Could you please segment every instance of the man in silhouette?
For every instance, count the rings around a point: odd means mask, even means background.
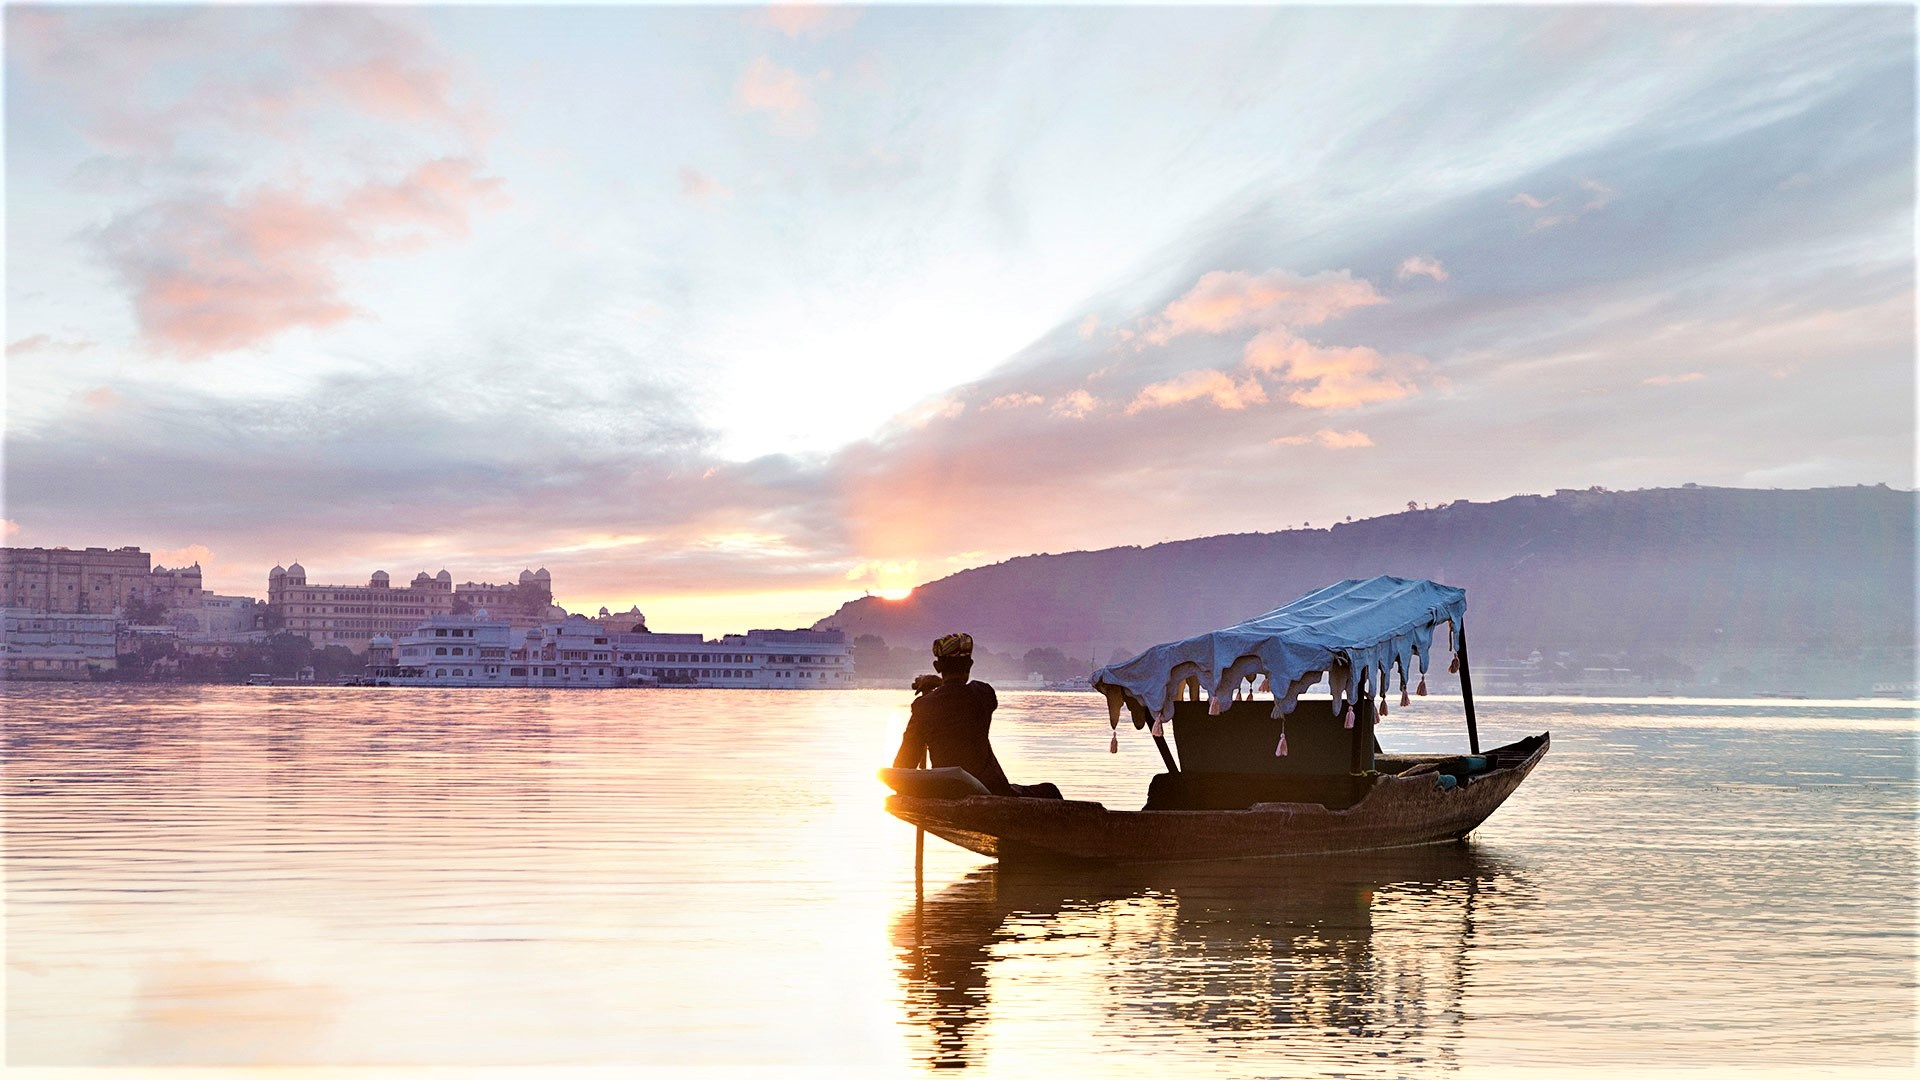
[[[929,756],[933,768],[956,767],[964,769],[995,795],[1059,799],[1063,797],[1054,784],[1016,785],[1009,782],[990,746],[989,729],[998,698],[989,683],[970,681],[973,641],[967,633],[945,635],[933,643],[934,666],[940,680],[929,687],[925,675],[915,680],[916,697],[893,768],[920,768]]]

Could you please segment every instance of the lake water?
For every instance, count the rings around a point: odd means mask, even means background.
[[[1011,872],[931,837],[917,888],[913,829],[885,814],[873,769],[888,762],[907,712],[906,692],[532,691],[14,685],[0,691],[5,710],[6,1056],[10,1067],[98,1066],[124,1076],[164,1067],[379,1066],[404,1074],[579,1067],[905,1073],[952,1066],[1002,1076],[1476,1075],[1540,1069],[1904,1072],[1915,1064],[1915,718],[1911,706],[1859,703],[1483,701],[1480,726],[1487,745],[1551,729],[1553,752],[1468,844],[1375,856],[1106,871]],[[1150,741],[1123,724],[1120,755],[1109,755],[1104,707],[1093,694],[1007,693],[996,721],[996,747],[1015,781],[1055,780],[1072,796],[1137,809],[1159,760]],[[1393,750],[1463,749],[1457,702],[1430,697],[1384,721],[1380,739]]]

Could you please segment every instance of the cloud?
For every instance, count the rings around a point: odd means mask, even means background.
[[[1053,416],[1068,419],[1082,419],[1089,415],[1099,407],[1100,401],[1086,390],[1075,390],[1055,401],[1050,411]]]
[[[773,129],[778,133],[798,137],[811,136],[818,127],[818,109],[812,97],[813,86],[830,78],[830,72],[823,71],[810,77],[780,66],[765,57],[758,57],[749,64],[736,87],[735,95],[738,106],[744,111],[769,113],[774,119]]]
[[[1018,408],[1042,404],[1046,399],[1040,395],[1036,394],[1015,392],[998,396],[990,400],[983,408],[990,409]]]
[[[259,344],[297,327],[323,327],[343,321],[357,312],[345,299],[336,268],[340,261],[414,249],[426,244],[466,237],[472,212],[503,200],[501,180],[479,176],[475,162],[444,159],[425,163],[398,181],[365,183],[329,200],[300,188],[261,188],[227,201],[216,196],[183,197],[145,207],[116,219],[93,235],[95,245],[132,293],[139,329],[149,345],[192,359]]]
[[[81,395],[81,401],[88,408],[94,410],[103,410],[119,408],[125,404],[125,398],[111,387],[101,386],[87,391]]]
[[[1582,207],[1582,212],[1591,212],[1604,208],[1611,203],[1615,192],[1612,188],[1596,180],[1587,179],[1579,182],[1578,187],[1588,192],[1591,197]]]
[[[732,191],[709,176],[689,167],[683,167],[679,173],[681,192],[684,197],[698,202],[712,200],[723,200],[731,198]]]
[[[418,143],[433,127],[467,140],[478,139],[492,124],[482,108],[455,100],[453,67],[432,48],[412,16],[392,10],[335,7],[289,10],[273,18],[239,19],[218,11],[72,9],[58,12],[8,13],[8,56],[29,78],[56,87],[91,142],[113,154],[156,160],[171,154],[183,139],[209,133],[296,144],[318,128],[357,118],[385,122]],[[242,65],[233,61],[242,55],[258,62]]]
[[[166,565],[178,568],[197,563],[204,568],[213,565],[213,551],[204,544],[196,543],[177,548],[154,549],[150,554],[155,566]]]
[[[1706,376],[1700,372],[1689,372],[1684,374],[1672,375],[1663,374],[1641,380],[1643,384],[1656,386],[1673,385],[1702,381]]]
[[[1290,401],[1307,408],[1350,408],[1374,402],[1400,399],[1415,392],[1411,384],[1388,372],[1389,367],[1411,368],[1420,365],[1416,357],[1399,358],[1394,363],[1371,347],[1322,346],[1300,339],[1282,328],[1263,332],[1248,343],[1245,352],[1246,364],[1255,371],[1278,376],[1288,382],[1302,385],[1287,396]]]
[[[333,326],[356,314],[339,282],[344,260],[411,251],[465,236],[473,212],[503,202],[501,181],[483,177],[482,146],[492,122],[483,108],[460,98],[458,68],[433,48],[420,19],[401,11],[335,7],[267,9],[258,14],[224,10],[76,8],[9,16],[8,57],[47,112],[105,152],[77,168],[71,182],[99,198],[106,223],[82,234],[127,289],[140,335],[148,346],[188,359],[263,344],[289,329]]]
[[[1144,387],[1125,411],[1127,415],[1204,399],[1224,410],[1238,410],[1268,401],[1265,390],[1257,380],[1248,378],[1237,381],[1218,370],[1196,370]]]
[[[10,519],[0,519],[0,538],[11,538],[19,533],[23,527],[17,522]]]
[[[715,433],[692,423],[685,393],[651,377],[615,346],[577,342],[545,330],[524,340],[469,352],[467,379],[423,395],[407,370],[326,377],[307,389],[230,400],[166,380],[142,386],[139,410],[73,410],[55,424],[7,431],[8,510],[19,521],[59,520],[73,535],[126,536],[127,520],[139,519],[139,536],[122,541],[173,550],[206,543],[219,549],[222,564],[256,568],[239,579],[208,586],[257,595],[265,567],[297,557],[310,566],[446,566],[475,578],[550,563],[544,556],[565,551],[563,593],[575,597],[699,591],[775,591],[834,582],[853,561],[827,477],[818,465],[781,457],[730,463],[714,455]],[[263,515],[258,492],[302,490],[300,505]],[[591,536],[640,539],[582,549]],[[537,345],[542,363],[524,362]]]
[[[1158,344],[1183,334],[1197,332],[1216,334],[1249,327],[1275,325],[1308,326],[1322,323],[1356,309],[1386,302],[1368,281],[1352,278],[1350,271],[1325,271],[1308,277],[1277,269],[1258,275],[1240,271],[1214,271],[1204,274],[1187,293],[1168,304],[1148,338]]]
[[[1510,204],[1518,205],[1532,211],[1538,211],[1560,202],[1564,195],[1584,199],[1577,209],[1535,217],[1532,227],[1535,231],[1551,228],[1577,221],[1589,214],[1605,209],[1612,201],[1616,193],[1612,187],[1597,180],[1588,178],[1577,181],[1573,190],[1542,200],[1524,193],[1518,194],[1508,200]]]
[[[1426,276],[1437,282],[1446,282],[1449,277],[1448,272],[1438,259],[1426,256],[1411,256],[1402,261],[1397,270],[1398,280],[1406,281],[1415,276]]]
[[[452,73],[446,67],[409,64],[406,59],[391,55],[369,57],[356,63],[326,71],[322,78],[345,99],[359,106],[370,114],[400,121],[432,120],[458,127],[471,122],[467,114],[455,106],[451,98]]]
[[[73,355],[85,352],[94,347],[92,342],[84,341],[71,341],[56,339],[46,334],[33,334],[15,341],[8,345],[5,350],[5,355],[9,357],[43,354]]]
[[[859,19],[859,9],[844,6],[809,3],[774,3],[750,14],[751,21],[776,30],[790,38],[817,38],[849,28]]]
[[[1089,314],[1080,321],[1077,326],[1077,332],[1082,340],[1090,340],[1098,330],[1101,321],[1097,315]]]
[[[1315,443],[1330,449],[1346,449],[1370,447],[1374,445],[1373,440],[1363,432],[1357,430],[1339,431],[1328,429],[1322,429],[1311,435],[1287,436],[1270,440],[1271,445],[1306,445]]]

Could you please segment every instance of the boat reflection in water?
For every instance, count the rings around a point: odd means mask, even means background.
[[[1188,1065],[1256,1057],[1365,1074],[1457,1066],[1465,972],[1475,941],[1475,921],[1489,903],[1528,895],[1531,887],[1512,862],[1467,842],[1345,856],[1183,865],[1083,867],[984,867],[901,910],[891,930],[899,956],[904,1012],[935,1068],[984,1064],[992,1047],[1019,1044],[1025,1061],[1034,1038],[1058,1040],[1055,1051],[1084,1053],[1090,1039],[1149,1053],[1164,1074],[1170,1053],[1193,1055]],[[1204,1032],[1208,1039],[1155,1039],[1166,1028]]]

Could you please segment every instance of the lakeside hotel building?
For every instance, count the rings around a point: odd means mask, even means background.
[[[524,630],[481,613],[470,616],[441,615],[430,618],[397,641],[379,635],[370,642],[368,672],[373,681],[397,686],[606,688],[632,686],[767,689],[829,689],[852,687],[851,654],[844,634],[837,630],[755,630],[710,641],[698,634],[609,631],[582,615]]]

